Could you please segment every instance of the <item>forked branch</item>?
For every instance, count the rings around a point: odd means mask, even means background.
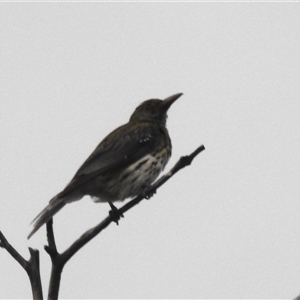
[[[112,214],[109,214],[105,219],[96,226],[88,230],[80,237],[67,249],[62,254],[57,251],[53,229],[53,223],[52,218],[47,224],[47,235],[48,245],[44,248],[51,258],[52,264],[52,268],[49,286],[48,299],[50,300],[54,300],[58,299],[59,290],[62,270],[69,259],[79,250],[104,229],[116,220]],[[22,267],[27,273],[29,277],[32,289],[33,299],[43,299],[42,289],[39,264],[39,251],[29,248],[30,256],[30,260],[25,260],[10,244],[0,230],[0,247],[4,248]],[[121,216],[148,196],[154,194],[156,190],[172,177],[176,173],[183,168],[191,164],[194,158],[206,148],[202,145],[189,155],[181,157],[172,169],[153,184],[147,188],[143,195],[139,195],[116,211],[120,217]]]
[[[62,254],[58,254],[55,243],[52,224],[52,220],[48,222],[47,227],[48,246],[45,246],[45,249],[50,256],[52,261],[52,270],[48,298],[49,299],[53,300],[58,298],[59,286],[62,270],[67,261],[79,250],[103,230],[115,221],[112,215],[108,215],[105,219],[96,226],[88,230],[80,237],[67,249]],[[202,145],[194,151],[194,152],[187,156],[182,156],[171,170],[150,186],[146,190],[143,195],[139,195],[120,208],[118,210],[119,215],[122,215],[147,197],[147,195],[153,195],[159,187],[163,185],[167,181],[178,171],[191,164],[194,158],[206,148]]]
[[[32,291],[33,299],[35,300],[39,300],[43,299],[41,280],[40,276],[39,255],[39,251],[31,248],[29,246],[30,258],[28,261],[23,258],[14,248],[7,240],[1,231],[0,232],[0,246],[8,252],[22,267],[26,272],[30,280]]]

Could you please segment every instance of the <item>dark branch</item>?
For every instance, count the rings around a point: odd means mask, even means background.
[[[7,250],[7,251],[22,267],[26,272],[30,280],[32,290],[33,298],[34,299],[39,299],[39,300],[43,299],[41,280],[40,276],[39,255],[39,251],[31,248],[29,248],[30,255],[30,259],[28,261],[23,258],[10,244],[5,237],[1,231],[0,232],[0,247]]]
[[[143,200],[145,197],[145,195],[150,195],[156,192],[156,190],[172,177],[176,173],[181,169],[191,164],[194,158],[201,152],[206,148],[202,145],[196,149],[193,153],[188,156],[182,156],[179,160],[175,165],[168,173],[164,175],[147,189],[143,195],[139,195],[119,209],[118,210],[120,214],[123,214]],[[63,262],[65,263],[81,248],[110,224],[110,223],[114,221],[112,217],[109,215],[100,223],[96,226],[92,228],[87,231],[77,240],[64,252],[61,254]]]
[[[52,266],[49,286],[48,295],[48,300],[54,300],[58,299],[59,287],[60,289],[61,274],[65,263],[62,260],[62,256],[58,253],[55,241],[53,229],[53,220],[52,218],[46,223],[47,234],[48,246],[47,244],[44,248],[51,258],[52,262]]]
[[[43,299],[42,288],[40,272],[40,270],[39,251],[35,249],[33,249],[29,247],[29,251],[31,256],[28,262],[28,272],[27,272],[30,279],[32,289],[33,299]]]
[[[46,226],[47,230],[47,235],[48,245],[44,246],[45,251],[49,254],[52,260],[58,255],[57,249],[54,236],[53,227],[53,220],[52,218],[47,222]]]
[[[71,257],[79,250],[104,229],[110,225],[110,223],[115,221],[113,214],[109,214],[101,223],[87,231],[79,238],[67,249],[63,253],[59,254],[56,247],[53,231],[53,225],[52,218],[47,224],[47,232],[48,246],[45,246],[45,249],[50,256],[52,261],[52,268],[48,296],[48,300],[53,300],[58,299],[58,296],[62,271],[64,266]],[[143,194],[136,197],[119,209],[116,209],[120,216],[136,205],[145,198],[149,198],[146,196],[153,195],[156,191],[156,190],[168,180],[177,172],[181,169],[191,164],[194,158],[206,148],[202,145],[188,156],[183,156],[168,173],[163,176],[148,188]]]
[[[1,231],[0,232],[0,247],[4,248],[22,267],[27,273],[28,265],[28,261],[25,260],[10,244],[5,237]]]

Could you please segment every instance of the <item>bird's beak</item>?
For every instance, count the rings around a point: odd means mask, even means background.
[[[176,94],[175,94],[163,100],[161,108],[162,107],[166,112],[170,107],[177,99],[183,95],[183,93],[178,93]]]

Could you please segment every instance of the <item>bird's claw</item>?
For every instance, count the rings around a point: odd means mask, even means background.
[[[143,190],[142,195],[146,200],[149,200],[155,193],[156,195],[156,190],[155,190],[151,192],[149,192],[147,191],[149,187],[147,187]]]
[[[113,221],[118,225],[120,224],[118,223],[120,219],[120,218],[124,218],[124,215],[120,212],[116,206],[114,206],[110,201],[109,204],[111,208],[111,211],[110,209],[109,214]]]

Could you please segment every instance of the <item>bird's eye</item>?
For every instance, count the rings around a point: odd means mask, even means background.
[[[155,113],[154,112],[153,108],[150,106],[146,106],[145,108],[145,112],[146,111],[151,114]]]

